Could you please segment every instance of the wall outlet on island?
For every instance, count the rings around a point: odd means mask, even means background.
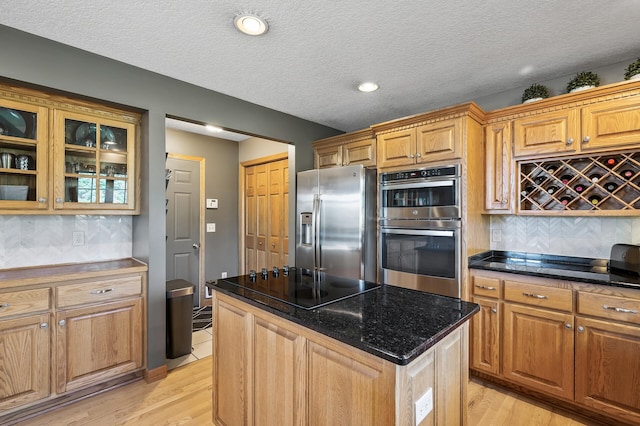
[[[227,278],[227,272],[222,272],[221,274],[221,278]]]
[[[415,425],[418,426],[427,416],[431,412],[433,408],[433,395],[432,388],[429,388],[415,403]]]

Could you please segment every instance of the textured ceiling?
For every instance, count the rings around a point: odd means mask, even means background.
[[[263,0],[113,0],[106,2],[79,0],[32,0],[2,5],[0,24],[15,28],[283,112],[346,131],[367,127],[371,124],[446,106],[521,86],[636,57],[640,52],[640,0],[485,0],[325,0],[321,1]],[[265,37],[250,37],[237,32],[232,25],[236,12],[255,11],[266,18],[271,26]],[[373,93],[359,93],[355,87],[364,80],[376,81],[381,89]]]

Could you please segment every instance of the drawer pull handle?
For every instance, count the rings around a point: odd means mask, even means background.
[[[40,324],[41,329],[47,329],[48,327],[48,323],[44,322]]]
[[[107,288],[109,289],[103,289],[91,291],[90,294],[97,295],[99,295],[109,293],[114,291],[116,289],[112,288]]]
[[[539,299],[548,299],[548,296],[531,293],[525,292],[522,293],[522,294],[527,297],[529,297]]]
[[[8,303],[2,303],[4,304],[0,304],[0,311],[10,307],[11,305]]]
[[[603,305],[603,309],[608,310],[612,310],[616,312],[621,313],[638,314],[638,312],[637,310],[629,309],[622,308],[605,305]]]
[[[497,288],[492,286],[476,285],[477,288],[488,290],[495,291],[496,289]]]

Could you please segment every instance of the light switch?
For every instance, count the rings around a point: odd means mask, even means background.
[[[206,208],[209,209],[217,209],[218,207],[218,199],[206,199]]]
[[[206,232],[216,232],[216,224],[214,223],[207,223],[206,226]]]

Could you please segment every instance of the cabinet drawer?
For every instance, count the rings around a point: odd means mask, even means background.
[[[494,298],[498,298],[500,295],[500,280],[497,278],[492,278],[476,276],[473,276],[472,281],[473,284],[472,289],[474,295],[478,296],[482,296]]]
[[[48,310],[50,307],[50,288],[44,288],[42,289],[28,290],[18,291],[0,294],[0,318]]]
[[[568,289],[563,289],[523,283],[505,280],[504,285],[504,299],[510,301],[553,309],[571,312],[573,309],[573,303],[572,290]]]
[[[626,298],[614,296],[603,295],[595,293],[585,292],[580,291],[578,294],[578,313],[580,314],[611,319],[638,324],[640,324],[640,300]]]
[[[122,278],[107,280],[95,281],[78,284],[61,286],[57,288],[57,307],[63,307],[101,302],[128,297],[141,295],[142,291],[142,280],[140,276]]]

